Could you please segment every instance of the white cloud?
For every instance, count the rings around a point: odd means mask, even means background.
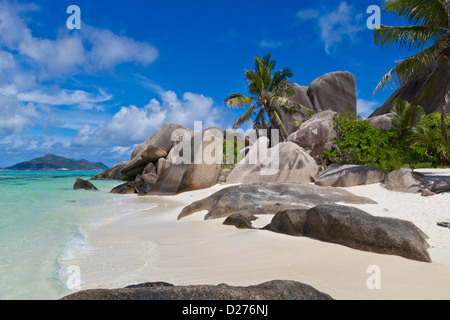
[[[331,11],[327,10],[320,10],[310,9],[298,12],[297,17],[301,20],[307,20],[316,19],[320,32],[320,38],[324,46],[325,51],[329,54],[343,42],[348,41],[352,43],[356,42],[358,38],[358,34],[366,28],[365,20],[363,20],[364,14],[355,12],[354,8],[346,2],[341,2],[337,8]]]
[[[33,36],[25,21],[24,17],[30,9],[18,4],[12,5],[3,0],[0,4],[0,43],[11,51],[16,51],[21,56],[29,60],[29,66],[38,69],[41,77],[47,78],[56,77],[63,77],[78,72],[91,73],[106,69],[111,69],[123,63],[134,63],[144,66],[148,66],[158,58],[158,49],[145,42],[140,42],[125,36],[118,36],[111,31],[86,25],[78,32],[68,32],[66,28],[61,29],[56,39],[37,38]]]
[[[91,67],[104,69],[108,69],[122,63],[133,62],[140,64],[144,66],[148,66],[158,58],[158,50],[147,43],[136,41],[130,38],[113,34],[110,30],[98,29],[90,27],[87,27],[86,34],[92,45],[92,48],[88,54],[89,60],[92,65]]]
[[[153,98],[144,108],[139,108],[135,106],[123,107],[114,116],[109,122],[98,126],[86,126],[77,133],[73,140],[73,145],[78,146],[127,146],[144,141],[163,124],[169,122],[177,123],[188,127],[192,127],[195,121],[203,121],[204,127],[216,126],[219,119],[218,109],[215,108],[213,99],[204,96],[200,94],[185,92],[181,101],[173,91],[165,91],[160,93],[161,97],[161,102]]]
[[[35,65],[42,70],[44,77],[66,75],[81,70],[88,61],[84,47],[82,37],[75,35],[71,36],[67,36],[54,40],[44,39],[40,39],[29,37],[23,40],[19,46],[19,53],[31,59],[33,65]]]
[[[359,115],[365,118],[369,117],[373,112],[374,110],[380,106],[380,103],[376,101],[372,101],[363,99],[357,99],[357,107],[358,115]]]
[[[0,94],[0,136],[6,135],[17,134],[22,132],[26,127],[34,125],[34,120],[40,117],[34,105],[30,104],[24,105],[22,104],[13,97],[2,94]]]
[[[58,89],[50,93],[43,92],[43,90],[22,92],[17,94],[18,100],[26,102],[31,102],[53,106],[76,106],[80,109],[87,110],[95,108],[96,104],[108,101],[112,99],[112,95],[110,95],[101,90],[97,96],[81,90],[72,90]]]

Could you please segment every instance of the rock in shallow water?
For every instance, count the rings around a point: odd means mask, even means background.
[[[77,178],[75,183],[73,187],[74,190],[93,190],[97,191],[98,189],[90,182],[86,180],[80,179],[82,178]]]
[[[82,291],[63,298],[62,300],[171,300],[175,301],[182,300],[202,300],[206,301],[219,300],[239,301],[240,300],[334,300],[331,296],[321,292],[308,285],[293,281],[271,281],[260,285],[245,287],[234,287],[223,284],[216,286],[173,286],[169,284],[161,283],[153,285],[151,283],[133,288],[106,290],[94,290]]]

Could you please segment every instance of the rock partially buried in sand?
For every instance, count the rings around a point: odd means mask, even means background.
[[[199,300],[203,301],[220,300],[236,301],[249,300],[334,300],[331,296],[321,292],[308,285],[293,281],[271,281],[260,285],[245,287],[234,287],[223,284],[216,286],[174,286],[169,284],[161,283],[153,285],[151,283],[133,288],[106,290],[104,289],[83,291],[67,296],[61,300],[159,300],[174,301]]]
[[[225,225],[235,226],[236,228],[241,229],[254,229],[252,225],[252,221],[254,221],[258,218],[256,216],[250,213],[244,212],[240,212],[242,213],[236,213],[232,215],[231,215],[222,223]]]
[[[262,229],[267,230],[277,233],[280,233],[293,236],[301,237],[304,235],[303,231],[307,215],[308,209],[291,209],[278,212],[274,217],[269,225],[268,225]]]
[[[233,186],[222,190],[205,199],[193,203],[183,209],[178,218],[181,219],[194,213],[205,210],[209,211],[205,218],[207,220],[227,217],[236,213],[245,212],[256,215],[269,214],[275,214],[280,211],[290,209],[299,209],[297,208],[309,209],[320,204],[333,204],[339,202],[344,202],[350,204],[377,204],[373,200],[366,198],[356,196],[345,190],[336,188],[329,188],[312,185],[306,185],[291,183],[282,183],[280,184],[263,184],[241,185]]]
[[[387,175],[385,181],[386,185],[386,189],[397,192],[412,193],[421,193],[430,186],[430,182],[410,170],[404,169],[400,169],[392,172]]]
[[[429,187],[430,191],[436,194],[444,193],[446,192],[450,192],[450,181],[436,181]]]
[[[319,176],[315,183],[316,185],[330,187],[350,187],[364,185],[383,183],[385,180],[387,173],[381,170],[369,168],[365,166],[355,165],[339,165],[333,164],[325,169]]]
[[[90,182],[86,180],[79,178],[77,178],[75,183],[73,187],[74,190],[92,190],[97,191],[98,189]]]
[[[430,246],[427,242],[428,237],[416,226],[411,222],[392,218],[376,217],[356,208],[337,205],[321,205],[308,210],[291,210],[278,213],[270,225],[264,229],[287,234],[314,238],[322,241],[344,245],[359,250],[382,254],[395,255],[414,260],[425,262],[432,262],[427,250]]]

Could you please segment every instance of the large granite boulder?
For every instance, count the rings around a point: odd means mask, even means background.
[[[131,156],[131,160],[132,160],[139,156],[146,150],[151,146],[155,146],[164,151],[168,153],[173,146],[175,141],[172,141],[172,136],[175,131],[180,129],[188,131],[188,129],[180,125],[173,123],[168,123],[161,126],[151,137],[141,144],[136,147],[133,151]]]
[[[386,189],[397,192],[412,193],[421,193],[431,185],[431,182],[422,177],[408,169],[401,169],[392,172],[387,175],[385,180],[386,186],[385,184]]]
[[[147,195],[153,188],[157,181],[159,177],[156,174],[150,173],[146,174],[140,175],[135,179],[136,189],[137,193],[142,196],[143,195]]]
[[[124,195],[129,194],[133,194],[138,193],[138,188],[137,190],[135,181],[129,181],[131,182],[127,182],[115,187],[110,191],[110,193],[115,194],[120,194]]]
[[[167,152],[157,146],[153,145],[149,145],[146,149],[141,152],[133,159],[126,164],[122,169],[122,173],[126,180],[134,180],[138,175],[143,173],[143,172],[150,163],[157,163],[159,159],[167,157]]]
[[[183,301],[196,300],[205,301],[218,300],[222,301],[263,300],[334,300],[330,296],[317,290],[310,286],[294,281],[271,281],[260,285],[245,287],[234,287],[223,284],[216,286],[174,286],[169,284],[161,283],[155,284],[149,283],[122,289],[114,289],[110,290],[104,289],[81,291],[63,298],[62,300],[150,300]]]
[[[350,187],[364,185],[383,183],[387,175],[387,173],[381,170],[358,165],[340,165],[334,164],[331,165],[321,172],[315,183],[316,185],[328,187]]]
[[[357,112],[356,80],[353,74],[346,72],[333,72],[324,75],[318,78],[311,83],[308,90],[308,96],[313,103],[316,112],[319,112],[329,110],[334,111],[340,114],[351,112]]]
[[[217,128],[209,128],[195,134],[189,141],[184,141],[178,144],[172,160],[175,162],[164,170],[160,170],[160,164],[158,164],[158,173],[160,175],[155,185],[149,194],[154,195],[163,195],[176,194],[189,191],[205,189],[217,184],[222,167],[223,147],[223,133],[221,129]],[[200,141],[197,145],[195,141]]]
[[[149,163],[144,169],[142,174],[157,174],[157,168],[154,163]]]
[[[426,262],[432,262],[427,249],[430,247],[426,240],[427,236],[411,222],[392,218],[376,217],[356,208],[334,205],[320,205],[308,211],[303,231],[304,236],[318,239],[318,240],[340,244],[359,250],[391,255],[397,255],[409,259]]]
[[[320,204],[331,204],[343,202],[349,204],[373,204],[377,203],[370,199],[356,196],[345,190],[337,188],[327,188],[308,184],[284,183],[272,184],[260,183],[258,184],[232,186],[219,191],[207,198],[193,203],[183,209],[177,219],[181,219],[194,213],[206,210],[208,210],[204,220],[224,218],[236,213],[248,213],[256,215],[269,214],[276,214],[277,212],[289,209],[309,209]]]
[[[109,169],[91,178],[91,180],[123,180],[123,178],[122,169],[126,166],[128,162],[126,161],[116,165]]]
[[[162,175],[164,171],[173,165],[172,161],[171,161],[168,159],[160,158],[162,159],[159,159],[157,164],[156,167],[156,171],[158,175]]]
[[[263,136],[250,150],[246,157],[238,164],[235,167],[226,180],[228,184],[236,184],[240,183],[247,184],[264,182],[269,183],[293,182],[300,183],[311,183],[316,179],[319,173],[319,167],[314,159],[306,153],[304,149],[291,142],[287,142],[281,143],[272,148],[268,149],[269,140]]]
[[[292,134],[299,128],[300,124],[304,122],[310,118],[310,116],[305,108],[297,107],[297,113],[288,114],[282,111],[280,113],[280,118],[284,125],[288,134]],[[313,104],[308,95],[308,87],[294,84],[294,90],[295,94],[292,98],[291,96],[290,99],[300,104],[310,111],[314,112],[316,111]]]
[[[276,233],[280,233],[293,236],[303,237],[303,231],[307,215],[308,209],[289,209],[278,212],[273,218],[270,224],[263,228],[263,229],[271,231]]]
[[[373,117],[368,119],[373,127],[374,127],[381,130],[386,130],[388,131],[393,129],[393,126],[392,117],[390,113],[388,114],[386,114]]]
[[[93,190],[97,191],[98,189],[90,182],[86,180],[79,178],[77,178],[75,183],[73,187],[74,190]]]
[[[430,74],[425,73],[424,76],[416,79],[409,79],[396,90],[385,102],[382,106],[374,111],[370,117],[370,118],[381,115],[391,113],[394,103],[397,98],[400,98],[409,102],[413,105],[420,105],[424,110],[426,114],[429,114],[437,112],[441,113],[442,98],[446,88],[450,68],[450,64],[446,64],[440,68],[439,72],[434,88],[429,96],[422,96],[421,94],[426,86],[430,79]],[[450,113],[450,104],[447,104],[444,113]]]
[[[299,103],[314,113],[318,113],[329,110],[341,114],[357,111],[356,78],[350,72],[333,72],[324,75],[314,80],[309,87],[294,85],[295,96],[290,99]],[[311,118],[308,112],[302,108],[298,114],[286,114],[283,112],[280,113],[280,117],[287,130],[288,134],[291,134],[298,130],[300,124]]]
[[[263,229],[285,234],[314,238],[322,241],[344,245],[358,250],[391,255],[395,255],[414,260],[426,262],[432,262],[427,249],[431,247],[427,242],[428,237],[416,226],[411,222],[392,218],[376,217],[356,208],[337,205],[320,205],[309,210],[295,209],[284,211],[277,213],[271,223]]]
[[[321,157],[326,150],[331,150],[333,142],[337,137],[337,133],[334,127],[334,118],[337,113],[333,111],[324,111],[315,115],[309,120],[302,124],[300,128],[289,136],[286,140],[294,143],[303,148],[314,158]]]

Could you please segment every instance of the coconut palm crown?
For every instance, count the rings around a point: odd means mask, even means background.
[[[421,97],[432,95],[439,79],[439,75],[442,68],[448,68],[449,64],[450,44],[449,22],[450,12],[450,0],[387,0],[384,9],[395,13],[401,18],[406,19],[412,26],[390,26],[382,25],[374,29],[375,37],[375,43],[382,46],[392,45],[419,51],[412,56],[401,61],[398,65],[385,75],[376,88],[374,93],[388,85],[401,85],[425,77],[426,81]],[[447,76],[447,81],[442,98],[441,108],[442,118],[444,117],[445,108],[450,99],[449,74]],[[446,126],[442,125],[442,135]]]
[[[255,56],[255,66],[254,70],[249,70],[245,72],[245,76],[248,83],[248,90],[251,95],[246,95],[238,93],[232,94],[225,98],[225,102],[229,108],[249,108],[234,124],[235,129],[239,128],[242,124],[253,119],[255,129],[267,129],[271,126],[281,130],[281,134],[283,139],[287,138],[287,132],[283,123],[280,117],[280,112],[284,112],[288,114],[298,113],[300,108],[306,109],[304,106],[288,98],[295,95],[294,84],[288,79],[293,77],[293,72],[287,67],[282,70],[274,71],[276,67],[276,61],[272,60],[272,56],[269,54],[263,57]]]

